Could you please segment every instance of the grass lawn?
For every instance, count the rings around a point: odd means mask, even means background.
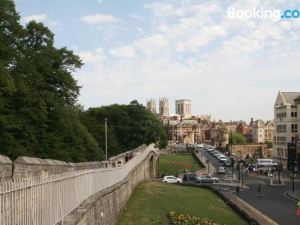
[[[178,174],[183,173],[184,169],[190,170],[191,171],[195,171],[200,169],[204,166],[198,162],[194,155],[190,154],[174,154],[172,155],[160,155],[159,160],[159,172],[160,178],[163,173],[166,175],[174,175]]]
[[[170,211],[202,217],[214,220],[214,221],[228,225],[246,225],[247,223],[227,205],[219,197],[209,190],[201,188],[183,186],[158,182],[145,182],[138,185],[121,214],[117,225],[165,225],[169,224],[166,216]]]

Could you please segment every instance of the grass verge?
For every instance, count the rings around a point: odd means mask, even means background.
[[[210,190],[194,187],[168,184],[157,182],[145,182],[138,185],[121,214],[117,225],[166,225],[170,223],[167,218],[167,214],[172,211],[210,219],[227,225],[243,225],[247,224],[244,220],[229,207],[226,203]]]
[[[162,174],[169,175],[175,175],[177,174],[184,173],[185,168],[186,169],[190,171],[195,171],[199,170],[204,167],[203,166],[196,158],[193,154],[174,154],[170,155],[160,155],[159,160],[159,174],[161,178]]]

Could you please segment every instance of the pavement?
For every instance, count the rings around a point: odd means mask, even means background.
[[[240,213],[246,214],[248,218],[252,221],[254,220],[255,221],[262,225],[278,225],[278,223],[274,221],[270,218],[258,210],[254,207],[249,204],[245,201],[238,197],[238,195],[234,195],[230,193],[222,192],[224,193],[221,193],[226,199],[230,201],[231,205],[232,204],[239,209]]]
[[[300,201],[300,190],[295,190],[294,192],[290,190],[289,190],[284,193],[290,198],[296,201]]]
[[[292,184],[288,176],[285,176],[284,181],[284,185],[276,185],[276,181],[278,184],[278,177],[273,177],[274,185],[270,185],[271,177],[261,176],[251,176],[247,174],[243,173],[243,183],[247,188],[240,189],[240,192],[238,193],[233,192],[233,188],[238,184],[238,181],[230,179],[225,179],[232,177],[232,172],[231,168],[227,168],[226,176],[217,175],[221,181],[220,185],[228,185],[227,192],[232,194],[238,198],[245,202],[276,223],[280,225],[300,225],[300,217],[296,216],[296,200],[300,200],[300,181],[298,180],[295,181],[295,192],[292,192]],[[207,152],[203,152],[204,156],[208,158],[215,168],[221,165],[216,159]],[[261,187],[261,191],[263,195],[259,196],[257,191],[259,184]],[[238,178],[238,174],[237,171],[234,171],[235,177]]]

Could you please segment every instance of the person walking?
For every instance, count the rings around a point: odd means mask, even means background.
[[[296,215],[299,216],[300,216],[300,200],[298,200],[297,204],[297,208]]]
[[[236,194],[239,195],[240,188],[239,185],[237,185],[236,190]]]
[[[257,191],[257,196],[262,196],[261,189],[261,184],[258,184]]]

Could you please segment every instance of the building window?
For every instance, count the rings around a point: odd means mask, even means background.
[[[285,118],[286,117],[286,113],[285,112],[283,113],[277,113],[277,118]]]
[[[297,117],[297,112],[291,112],[291,117]]]
[[[280,145],[286,145],[286,137],[277,137],[277,144]]]
[[[293,133],[297,133],[298,132],[297,128],[297,124],[291,124],[291,132]]]
[[[286,133],[286,125],[277,125],[277,133]]]
[[[295,142],[295,137],[292,137],[291,140],[293,142]]]

